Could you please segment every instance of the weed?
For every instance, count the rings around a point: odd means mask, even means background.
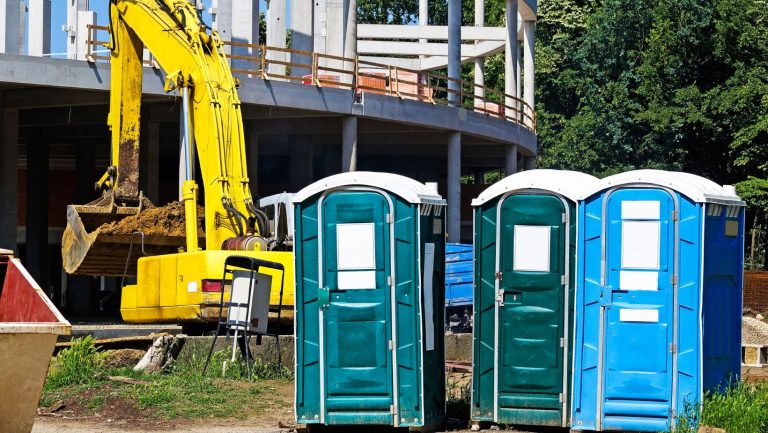
[[[102,369],[105,357],[98,350],[94,345],[94,339],[90,336],[73,339],[71,346],[60,351],[54,359],[51,366],[45,385],[46,389],[55,389],[70,385],[90,384],[104,377]]]
[[[677,418],[674,433],[695,433],[699,424],[723,429],[730,433],[768,433],[768,383],[754,384],[740,382],[735,385],[726,389],[722,392],[708,394],[701,406],[695,405],[687,405],[683,413]]]
[[[449,374],[446,378],[446,411],[448,416],[452,418],[463,419],[469,419],[470,415],[471,395],[471,382],[465,378],[455,376]]]

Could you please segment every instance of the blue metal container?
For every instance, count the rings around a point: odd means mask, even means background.
[[[472,305],[473,289],[472,290],[473,278],[473,249],[472,244],[446,243],[446,274],[445,278],[446,294],[446,307],[463,307]]]
[[[597,430],[666,431],[680,414],[697,409],[705,393],[739,379],[744,223],[744,204],[731,187],[722,187],[706,179],[691,174],[653,170],[639,170],[605,178],[579,202],[574,372],[571,427],[575,430]]]

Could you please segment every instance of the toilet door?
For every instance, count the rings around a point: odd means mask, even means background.
[[[617,190],[608,194],[604,212],[605,236],[605,284],[601,291],[602,321],[601,325],[602,353],[600,368],[599,415],[603,430],[667,431],[673,409],[675,334],[674,312],[676,307],[674,292],[676,205],[672,196],[666,190],[647,188],[630,188]]]
[[[329,194],[321,201],[322,271],[321,297],[319,301],[321,334],[322,392],[324,421],[328,424],[343,424],[352,422],[368,424],[392,424],[395,401],[393,397],[392,339],[391,288],[389,284],[391,239],[387,215],[391,213],[390,203],[383,194],[371,191],[337,191]]]

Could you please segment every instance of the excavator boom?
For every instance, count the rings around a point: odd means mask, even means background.
[[[188,162],[182,192],[185,209],[186,236],[144,237],[143,244],[148,254],[173,253],[183,246],[188,251],[197,251],[204,242],[208,248],[219,249],[229,239],[261,234],[266,228],[266,219],[254,204],[248,184],[242,121],[237,85],[223,52],[223,44],[217,33],[207,28],[194,5],[186,0],[110,0],[111,68],[110,112],[108,122],[111,129],[111,164],[96,185],[104,192],[100,199],[87,205],[68,206],[67,223],[62,242],[63,266],[67,272],[95,275],[122,275],[126,270],[135,272],[136,251],[129,259],[129,244],[139,241],[131,234],[110,235],[101,231],[105,225],[139,213],[143,207],[151,206],[138,189],[140,117],[143,49],[147,47],[166,74],[165,91],[180,93],[187,147],[183,151]],[[195,152],[199,161],[204,185],[204,202],[205,240],[200,239],[197,230],[197,202],[198,188],[194,181]]]

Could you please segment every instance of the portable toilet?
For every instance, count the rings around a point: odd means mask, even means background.
[[[578,253],[580,257],[577,273],[576,324],[572,413],[572,430],[598,430],[665,431],[674,426],[676,416],[697,410],[706,392],[739,380],[742,291],[744,204],[732,187],[722,187],[706,179],[692,174],[654,170],[638,170],[607,177],[585,194],[579,204]]]
[[[295,299],[296,383],[295,404],[297,425],[385,425],[399,427],[430,427],[443,421],[445,407],[444,338],[444,274],[445,240],[443,212],[446,203],[434,189],[409,178],[388,173],[350,172],[331,176],[309,185],[294,196],[296,295]]]
[[[492,185],[473,200],[475,268],[473,372],[471,414],[473,424],[492,422],[503,424],[568,426],[574,275],[577,216],[576,200],[586,189],[594,187],[598,179],[580,172],[552,170],[530,170],[511,175]]]

